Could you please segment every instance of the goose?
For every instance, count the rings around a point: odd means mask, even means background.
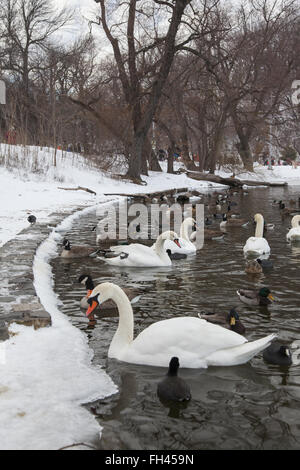
[[[78,278],[78,282],[84,285],[86,289],[86,296],[82,297],[80,303],[80,307],[85,310],[89,308],[89,304],[88,304],[87,300],[89,296],[95,287],[95,285],[91,276],[87,274],[83,274]],[[131,302],[131,303],[135,303],[140,299],[141,292],[136,289],[128,288],[123,288],[124,291]],[[116,310],[116,305],[111,299],[99,305],[101,312],[109,310]]]
[[[292,355],[290,350],[287,346],[283,345],[277,341],[273,341],[275,342],[269,345],[263,352],[263,357],[265,361],[272,364],[283,365],[291,365],[292,363]]]
[[[300,227],[299,222],[300,224],[300,215],[295,215],[292,219],[291,223],[292,227],[289,231],[286,236],[287,241],[291,242],[294,241],[300,241]]]
[[[258,291],[254,290],[240,289],[237,292],[238,295],[241,301],[249,305],[254,305],[265,306],[270,304],[274,299],[269,288],[265,287],[263,287]]]
[[[36,218],[34,215],[29,215],[27,219],[28,222],[32,225],[34,225],[35,224],[37,219]]]
[[[231,218],[239,218],[241,214],[239,212],[233,211],[232,212],[231,205],[228,205],[227,210],[227,216],[229,216]],[[245,220],[244,222],[246,222]]]
[[[64,239],[63,242],[64,249],[62,251],[60,256],[63,258],[78,258],[90,256],[96,256],[98,252],[99,251],[91,247],[82,245],[82,246],[78,245],[74,246],[73,247],[68,239]]]
[[[215,219],[223,219],[223,214],[218,214],[214,213],[213,216]]]
[[[246,363],[254,356],[268,346],[277,335],[272,334],[249,343],[246,338],[232,331],[210,323],[205,320],[192,317],[177,317],[156,322],[145,329],[134,339],[133,335],[134,327],[134,320],[132,308],[128,298],[121,288],[115,284],[106,282],[95,287],[88,299],[89,307],[86,315],[90,315],[99,303],[112,299],[117,305],[119,313],[119,321],[117,330],[111,342],[108,352],[108,357],[129,363],[162,367],[168,367],[168,358],[175,355],[180,358],[182,367],[191,368],[206,368],[210,366],[231,366]]]
[[[256,227],[255,236],[248,238],[245,245],[243,249],[245,255],[261,255],[270,253],[270,247],[267,241],[263,236],[264,222],[263,216],[261,214],[257,214],[253,217],[256,223]]]
[[[169,266],[173,264],[167,253],[164,246],[166,240],[173,240],[180,248],[180,244],[178,240],[178,235],[172,231],[167,231],[158,236],[154,246],[152,247],[137,243],[133,243],[126,246],[113,246],[109,248],[112,255],[111,259],[105,256],[100,259],[102,259],[109,264],[122,267],[150,267]]]
[[[190,239],[188,231],[189,227],[195,227],[196,223],[195,219],[188,217],[181,223],[180,230],[179,246],[174,241],[168,240],[165,241],[165,249],[170,249],[172,254],[174,253],[187,254],[196,254],[196,247]]]
[[[165,378],[157,384],[157,394],[161,401],[168,401],[170,400],[175,401],[189,401],[191,398],[191,392],[189,387],[186,383],[182,378],[178,377],[179,361],[178,357],[172,357],[169,364],[169,368]]]
[[[285,204],[281,201],[279,201],[279,205],[280,211],[281,216],[284,217],[289,215],[293,215],[294,213],[298,213],[300,210],[298,209],[293,208],[289,208],[285,207]]]
[[[226,214],[223,214],[223,219],[221,223],[220,224],[220,228],[223,229],[229,227],[229,228],[234,227],[246,227],[249,223],[249,221],[247,221],[244,219],[228,218]]]
[[[225,233],[220,230],[212,230],[204,228],[204,239],[207,240],[220,240],[224,239],[225,235]]]
[[[204,313],[198,314],[199,318],[205,319],[209,322],[220,325],[237,333],[243,336],[246,330],[245,327],[240,320],[237,312],[235,308],[232,308],[229,313],[221,314],[217,313]]]
[[[224,238],[225,237],[225,233],[220,230],[213,230],[205,228],[203,230],[204,236],[204,240],[220,240]],[[191,233],[190,239],[193,243],[196,240],[197,232],[195,231]]]
[[[258,260],[251,260],[246,262],[245,271],[246,273],[251,274],[259,274],[263,272],[262,266],[259,262]]]

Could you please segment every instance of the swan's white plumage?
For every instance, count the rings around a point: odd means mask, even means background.
[[[264,254],[270,253],[270,247],[266,239],[265,238],[251,237],[249,237],[245,245],[243,250],[245,254],[261,255]]]
[[[119,246],[114,246],[110,247],[110,250],[116,253],[120,253],[120,256],[116,256],[115,258],[103,258],[108,264],[127,267],[149,267],[170,266],[172,263],[164,247],[166,240],[171,239],[177,239],[178,237],[176,233],[171,231],[167,231],[160,235],[153,247],[146,246],[138,243],[134,243],[129,245]],[[122,253],[129,255],[126,257],[122,257]]]
[[[188,231],[189,227],[191,227],[196,223],[194,219],[188,216],[182,223],[180,229],[180,239],[179,237],[180,249],[174,242],[170,240],[166,240],[165,245],[165,250],[170,249],[172,254],[176,253],[187,254],[196,254],[196,247],[189,237]]]
[[[300,241],[300,224],[299,226],[300,220],[300,215],[297,215],[293,217],[291,223],[292,227],[286,235],[287,241]]]
[[[148,327],[140,333],[120,359],[126,362],[140,364],[155,365],[164,367],[168,365],[170,358],[174,356],[180,357],[180,361],[181,367],[207,367],[207,361],[210,354],[215,353],[217,349],[224,349],[243,344],[247,340],[241,336],[231,331],[195,317],[179,317],[157,322]]]
[[[243,249],[244,253],[248,255],[255,255],[257,256],[270,253],[270,247],[267,241],[263,236],[263,232],[264,220],[262,214],[256,214],[254,218],[256,222],[257,226],[256,227],[255,236],[248,238],[245,245]]]
[[[99,294],[99,300],[103,302],[111,298],[116,302],[119,312],[119,322],[117,330],[112,340],[108,353],[108,357],[131,363],[167,367],[171,357],[175,356],[180,358],[181,367],[192,368],[205,368],[211,365],[235,365],[245,363],[255,355],[269,345],[272,340],[277,335],[270,335],[259,340],[248,343],[246,338],[232,331],[198,318],[192,317],[179,317],[160,321],[153,324],[141,332],[136,339],[133,339],[133,313],[129,300],[121,288],[111,283],[104,283],[97,286],[91,293],[91,298]]]

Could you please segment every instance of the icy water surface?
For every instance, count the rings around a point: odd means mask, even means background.
[[[290,218],[282,221],[278,208],[271,205],[274,199],[288,200],[300,196],[300,187],[290,188],[251,188],[248,195],[232,197],[238,204],[236,209],[249,219],[257,212],[261,212],[268,223],[275,223],[275,230],[268,232],[266,236],[271,247],[271,257],[275,268],[255,279],[244,272],[245,262],[242,249],[247,238],[255,233],[252,223],[248,228],[231,229],[224,241],[209,241],[196,256],[180,261],[176,261],[171,268],[133,269],[122,270],[103,264],[101,260],[90,258],[69,262],[56,258],[52,263],[55,279],[55,289],[63,303],[62,310],[76,326],[85,332],[95,353],[94,362],[103,366],[119,387],[120,393],[90,406],[104,428],[101,445],[108,449],[242,449],[300,449],[300,366],[281,367],[265,363],[261,353],[246,365],[230,367],[211,367],[205,370],[180,369],[180,375],[190,384],[193,400],[184,408],[177,407],[169,408],[161,404],[156,395],[157,382],[165,375],[165,369],[153,367],[132,365],[108,359],[107,354],[110,342],[116,330],[118,318],[100,318],[94,330],[88,329],[85,314],[79,309],[79,300],[84,294],[84,288],[76,282],[80,274],[88,272],[97,283],[105,280],[114,282],[122,287],[139,287],[143,292],[141,299],[134,307],[135,335],[154,322],[163,319],[186,315],[196,316],[199,311],[227,311],[236,306],[246,330],[246,336],[250,341],[276,331],[284,343],[291,345],[300,340],[300,288],[299,280],[300,258],[300,246],[290,246],[285,238]],[[276,300],[270,307],[250,307],[240,302],[236,294],[237,288],[253,288],[265,285],[270,286]],[[95,242],[95,232],[90,231],[97,221],[94,213],[80,220],[67,235],[74,244],[84,243],[93,246]]]

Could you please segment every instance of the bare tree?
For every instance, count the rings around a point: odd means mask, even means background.
[[[141,172],[146,170],[143,155],[143,150],[145,146],[145,141],[153,119],[176,52],[176,44],[177,34],[186,8],[192,2],[188,0],[174,0],[173,2],[157,0],[141,3],[136,0],[129,0],[127,4],[121,2],[116,6],[122,10],[122,15],[127,26],[122,32],[122,24],[113,21],[116,11],[108,12],[106,0],[96,0],[100,5],[100,14],[98,23],[103,29],[112,47],[125,99],[130,111],[132,142],[131,141],[128,175],[133,178],[140,179]],[[165,16],[163,22],[159,23],[159,17],[163,12]],[[150,21],[153,21],[150,29]]]
[[[1,23],[2,35],[5,46],[5,57],[2,61],[2,67],[4,71],[11,76],[13,76],[15,81],[19,82],[23,95],[22,104],[27,111],[25,117],[23,113],[25,132],[28,127],[28,120],[34,117],[30,113],[31,104],[30,87],[30,78],[34,72],[37,62],[36,58],[40,50],[44,48],[50,37],[68,23],[71,19],[72,13],[64,9],[57,11],[54,6],[53,2],[46,0],[1,0],[1,10],[2,8]]]

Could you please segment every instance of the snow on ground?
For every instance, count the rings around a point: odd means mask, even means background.
[[[290,165],[274,165],[271,170],[266,166],[255,164],[254,166],[255,172],[235,172],[236,178],[243,180],[259,181],[261,182],[263,181],[276,183],[281,182],[286,182],[290,185],[300,185],[300,166],[294,167]],[[232,171],[227,171],[222,170],[215,173],[219,175],[225,177],[232,175]]]

